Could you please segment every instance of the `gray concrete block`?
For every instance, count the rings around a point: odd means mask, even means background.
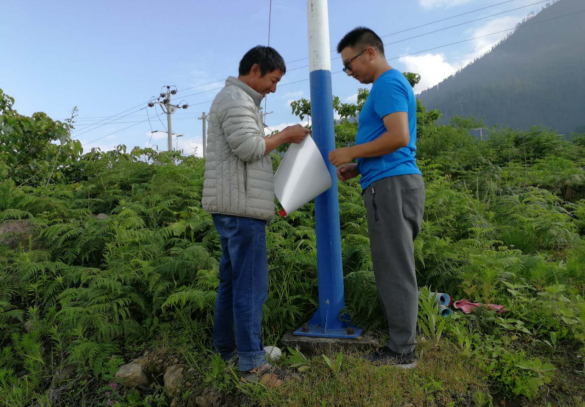
[[[356,352],[367,352],[380,346],[378,338],[371,333],[367,332],[363,335],[355,339],[333,338],[324,338],[301,336],[295,336],[292,331],[288,331],[281,339],[282,347],[285,348],[289,347],[299,350],[307,356],[336,353],[341,351],[345,353]]]

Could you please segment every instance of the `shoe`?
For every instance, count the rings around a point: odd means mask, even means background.
[[[365,356],[365,358],[373,363],[378,364],[390,365],[398,367],[404,369],[411,369],[417,366],[416,360],[416,356],[414,352],[406,354],[399,354],[394,352],[386,346],[381,348],[380,348],[374,352]]]
[[[239,358],[237,353],[233,353],[235,354],[230,358],[224,361],[226,364],[228,368],[234,369],[238,366],[239,362]]]
[[[275,388],[279,387],[290,378],[290,374],[286,371],[273,366],[268,363],[265,363],[249,371],[240,371],[240,379],[245,383],[260,383],[270,388]]]

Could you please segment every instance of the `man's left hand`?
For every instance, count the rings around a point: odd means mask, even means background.
[[[355,157],[353,156],[351,147],[340,148],[335,150],[330,153],[328,157],[330,161],[334,166],[338,167],[343,164],[353,161]]]

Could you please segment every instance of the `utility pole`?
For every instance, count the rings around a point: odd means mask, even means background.
[[[261,113],[263,117],[263,122],[265,125],[266,120],[266,116],[270,114],[272,114],[275,112],[265,112]],[[260,106],[260,110],[263,110],[262,106],[261,108]]]
[[[202,120],[202,132],[203,158],[207,157],[206,156],[206,121],[208,118],[210,116],[205,113],[207,112],[203,112],[201,117],[198,118],[198,120]]]
[[[148,107],[154,107],[157,103],[161,108],[161,109],[167,116],[168,151],[173,151],[172,142],[172,126],[171,115],[178,109],[187,109],[189,104],[185,103],[180,105],[171,105],[171,95],[174,95],[178,92],[175,86],[167,86],[162,86],[160,96],[154,100],[154,96],[148,103]],[[166,87],[166,91],[162,90]]]
[[[260,109],[262,117],[262,122],[265,130],[267,129],[271,134],[272,132],[272,131],[268,126],[266,123],[266,116],[273,113],[274,112],[263,112],[262,113],[263,109],[261,106]],[[266,136],[266,133],[264,133],[264,136]],[[265,106],[266,108],[266,104],[265,102]]]
[[[482,126],[481,128],[477,128],[473,130],[479,130],[480,132],[480,140],[483,141],[483,129],[484,129]]]
[[[294,332],[294,335],[321,337],[346,338],[355,338],[361,335],[363,330],[348,324],[341,316],[345,307],[338,195],[335,167],[328,160],[329,153],[335,149],[335,143],[331,70],[328,9],[327,0],[307,0],[309,49],[310,80],[312,129],[312,135],[326,165],[333,182],[332,187],[315,198],[318,290],[319,300],[319,307],[311,319],[306,325]]]
[[[176,90],[173,90],[174,93],[173,93],[169,90],[167,90],[166,97],[166,101],[167,101],[165,105],[166,107],[167,120],[168,146],[168,151],[172,151],[172,125],[171,116],[175,109],[174,110],[171,104],[171,95],[176,93]]]

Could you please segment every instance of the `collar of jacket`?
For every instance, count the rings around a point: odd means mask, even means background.
[[[242,81],[235,77],[229,76],[226,82],[226,86],[233,85],[231,86],[236,86],[244,90],[247,94],[251,96],[256,106],[260,106],[263,96],[257,92],[248,85]]]

